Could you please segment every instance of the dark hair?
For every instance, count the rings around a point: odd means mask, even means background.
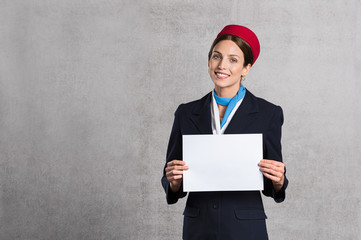
[[[234,35],[224,34],[226,35],[222,35],[216,38],[211,46],[210,50],[208,54],[208,60],[210,60],[212,53],[213,49],[217,43],[218,44],[220,41],[225,40],[230,40],[234,42],[240,48],[244,55],[244,67],[248,65],[249,64],[253,65],[253,53],[251,48],[248,43],[241,38],[235,35]]]

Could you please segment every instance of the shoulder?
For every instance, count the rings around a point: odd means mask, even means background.
[[[265,111],[269,112],[278,111],[282,111],[282,109],[280,106],[270,102],[262,98],[258,97],[253,94],[247,89],[247,91],[246,95],[248,95],[249,101],[253,102],[256,106],[257,105],[260,111]]]
[[[188,114],[193,112],[197,112],[204,107],[210,104],[212,95],[212,92],[209,92],[209,93],[202,97],[202,98],[189,102],[180,104],[177,109],[175,114],[182,114],[180,115]]]

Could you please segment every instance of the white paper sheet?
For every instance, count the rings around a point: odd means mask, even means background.
[[[189,170],[183,172],[183,190],[187,192],[198,191],[231,191],[254,190],[263,190],[263,176],[259,169],[258,164],[263,157],[262,134],[226,134],[224,135],[183,135],[183,159],[189,167]]]

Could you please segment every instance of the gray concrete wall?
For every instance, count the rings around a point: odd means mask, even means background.
[[[216,34],[224,25],[232,23],[247,25],[258,34],[261,44],[261,54],[246,81],[246,86],[255,94],[282,106],[285,114],[283,133],[283,151],[290,181],[286,202],[279,204],[264,198],[270,239],[361,239],[361,150],[360,146],[361,114],[360,108],[361,74],[361,0],[341,1],[308,0],[300,1],[179,1],[132,1],[112,0],[82,1],[0,0],[0,217],[0,239],[181,239],[183,200],[172,206],[167,206],[160,182],[168,139],[175,109],[181,103],[199,98],[213,88],[207,72],[207,52]]]

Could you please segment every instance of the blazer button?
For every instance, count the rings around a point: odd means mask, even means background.
[[[218,209],[218,204],[213,204],[213,208],[216,209]]]

